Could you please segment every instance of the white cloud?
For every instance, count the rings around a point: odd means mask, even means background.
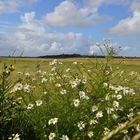
[[[32,13],[25,13],[25,15],[23,16],[21,16],[21,20],[26,23],[29,23],[33,21],[31,20],[33,20],[35,16],[35,12],[30,12]]]
[[[117,25],[110,29],[110,33],[111,33],[121,36],[132,35],[136,35],[140,34],[140,28],[139,30],[140,22],[140,2],[136,2],[134,1],[131,6],[131,9],[133,13],[134,14],[130,17],[123,19],[120,21],[119,22]]]
[[[119,48],[119,52],[118,55],[123,56],[139,56],[139,50],[140,48],[134,47],[132,44],[132,47],[129,43],[128,45],[130,46],[125,45],[121,45],[123,46]]]
[[[123,51],[127,51],[132,50],[132,48],[128,46],[125,46],[120,49]],[[133,49],[134,49],[134,48],[133,47]]]
[[[99,47],[98,47],[95,45],[91,45],[89,50],[89,54],[92,55],[97,55],[101,53]]]
[[[89,10],[94,13],[97,12],[98,12],[98,8],[106,1],[104,0],[85,0],[85,7],[83,7]]]
[[[17,12],[18,11],[20,7],[26,6],[30,6],[39,0],[0,0],[0,13],[10,13]]]
[[[46,23],[48,23],[52,25],[59,26],[69,26],[84,27],[96,25],[96,24],[104,22],[109,19],[110,19],[109,16],[104,15],[99,13],[99,8],[104,4],[121,4],[119,5],[125,4],[129,4],[131,0],[83,0],[82,4],[80,5],[79,6],[77,2],[76,4],[76,0],[65,0],[60,3],[60,4],[56,6],[53,12],[47,13],[47,15],[45,17]]]
[[[121,5],[128,5],[133,1],[131,0],[104,0],[105,5],[106,4],[110,4]]]
[[[134,0],[130,8],[132,11],[139,11],[140,13],[140,1],[138,0]]]
[[[0,0],[0,13],[10,13],[17,12],[21,7],[26,6],[30,6],[38,1],[39,0]],[[132,1],[130,0],[107,0],[109,1],[103,0],[84,0],[85,2],[86,4],[87,2],[88,7],[90,7],[93,11],[97,11],[99,6],[104,3],[114,3],[118,4],[118,3],[120,4],[121,2],[121,4],[129,2],[127,1]],[[66,0],[70,2],[73,0]]]
[[[4,43],[4,41],[3,42],[3,46],[5,46],[5,49],[6,51],[7,47],[12,45],[13,46],[20,51],[24,50],[24,55],[28,55],[32,56],[52,54],[72,53],[88,54],[89,50],[89,45],[90,47],[93,43],[92,38],[84,36],[84,35],[80,33],[76,33],[70,32],[66,33],[56,32],[47,27],[45,23],[43,23],[43,21],[35,19],[35,13],[33,12],[29,13],[25,13],[25,15],[21,17],[22,22],[20,26],[18,26],[12,35],[9,33],[6,34],[7,38],[5,40],[7,39],[7,44]],[[4,38],[0,37],[0,40],[4,40],[3,39]],[[10,38],[8,37],[9,35],[10,37]],[[1,47],[1,43],[0,45]]]
[[[114,48],[117,54],[118,55],[122,55],[127,54],[127,52],[136,50],[136,48],[128,46],[122,44],[122,47],[119,46],[121,45],[116,42],[112,42],[110,45],[111,46]],[[100,43],[98,43],[91,45],[89,50],[89,54],[94,55],[106,55],[107,53],[107,51],[104,45],[103,44],[105,43],[101,44],[99,45],[101,46],[95,45]]]
[[[104,21],[105,18],[98,14],[97,9],[99,8],[97,8],[103,0],[95,0],[94,3],[90,0],[86,1],[84,6],[82,7],[81,7],[77,5],[72,1],[70,0],[66,0],[62,2],[56,7],[55,8],[54,12],[48,13],[45,18],[46,22],[52,25],[63,26],[75,26],[82,27],[92,25],[94,25],[103,21]]]

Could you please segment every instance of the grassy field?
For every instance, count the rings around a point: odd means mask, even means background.
[[[0,74],[0,124],[1,127],[0,132],[0,139],[5,140],[50,140],[118,140],[123,140],[127,138],[129,139],[134,137],[140,133],[140,59],[109,59],[112,57],[108,57],[105,59],[73,58],[69,59],[60,59],[56,60],[52,59],[28,58],[0,58],[0,65],[1,69]],[[11,64],[15,66],[15,70],[11,68]],[[7,67],[3,69],[4,63]],[[119,125],[124,123],[126,125]],[[139,140],[139,138],[134,140]]]
[[[39,64],[41,69],[44,70],[48,70],[50,67],[48,63],[54,59],[48,59],[32,58],[0,58],[0,66],[2,69],[4,63],[5,64],[14,64],[16,67],[16,71],[22,71],[20,72],[26,71],[35,72],[37,68],[38,63]],[[114,59],[113,63],[117,66],[119,64],[121,69],[122,69],[128,72],[131,71],[135,71],[139,72],[140,70],[140,59],[127,59],[123,58],[125,59]],[[90,66],[98,60],[100,62],[104,62],[105,60],[106,59],[102,59],[98,58],[99,59],[91,58],[70,58],[66,59],[60,59],[58,60],[64,63],[63,67],[66,68],[66,67],[70,67],[72,62],[77,61],[79,63],[83,63],[85,65]]]

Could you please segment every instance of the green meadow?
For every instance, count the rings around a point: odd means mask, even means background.
[[[0,58],[0,67],[2,67],[4,63],[5,64],[14,64],[16,67],[16,71],[26,71],[35,72],[38,65],[40,65],[40,68],[43,70],[48,70],[50,68],[49,63],[52,59],[30,58]],[[120,58],[122,59],[114,59],[113,61],[114,65],[118,65],[122,68],[121,69],[125,70],[129,72],[131,71],[135,71],[139,72],[140,70],[140,59],[131,59],[123,58],[125,59]],[[64,59],[57,59],[64,63],[63,68],[70,66],[72,62],[76,61],[85,65],[89,66],[96,63],[96,61],[106,62],[105,61],[105,59],[99,58],[95,59],[97,58],[68,58]]]

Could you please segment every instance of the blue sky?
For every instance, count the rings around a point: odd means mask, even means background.
[[[140,56],[140,0],[21,0],[0,0],[0,55],[11,55],[14,50],[16,50],[16,55],[20,55],[20,53],[24,51],[24,56],[34,56],[52,54],[72,53],[89,54],[100,54],[100,50],[94,45],[98,42],[103,44],[103,38],[106,37],[111,38],[111,43],[117,50],[120,45],[121,49],[118,55],[129,56]]]

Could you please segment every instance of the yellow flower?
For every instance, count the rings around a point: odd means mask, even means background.
[[[10,71],[14,71],[15,70],[15,66],[11,64],[9,68]]]

